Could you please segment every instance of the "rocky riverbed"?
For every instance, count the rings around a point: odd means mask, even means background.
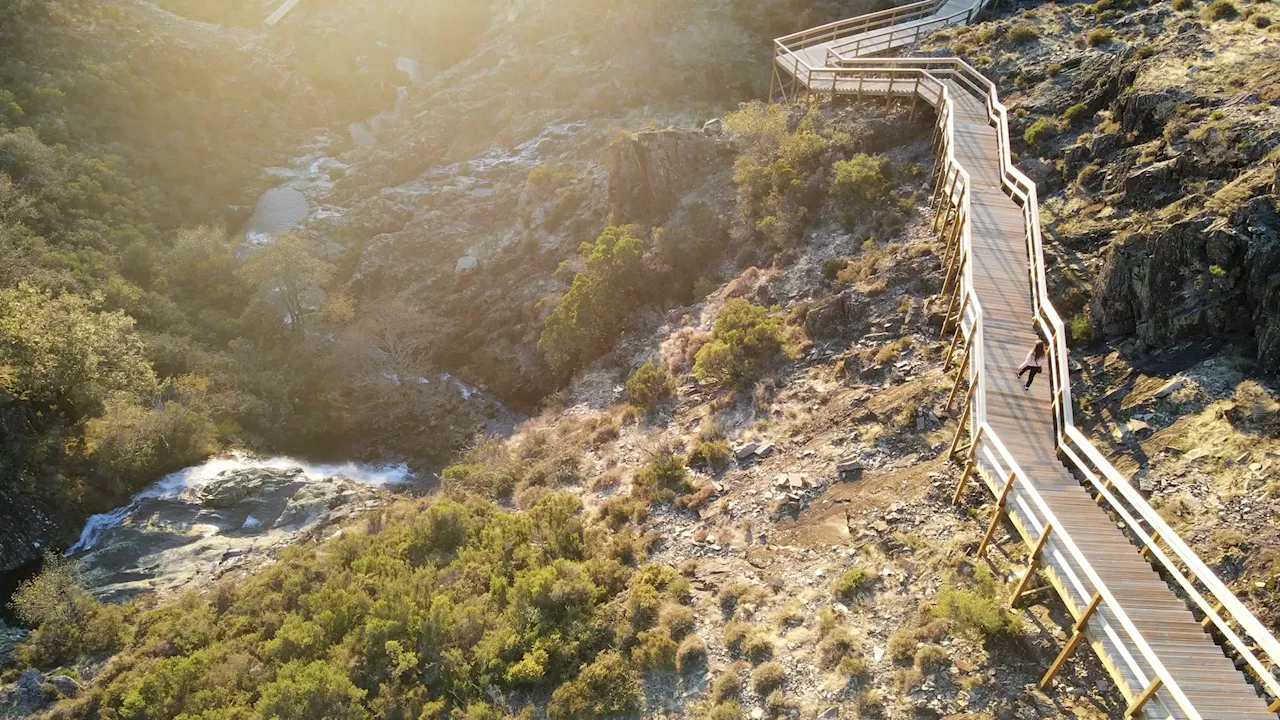
[[[341,522],[383,505],[392,495],[383,489],[410,478],[405,466],[313,465],[286,458],[259,459],[236,454],[171,474],[135,496],[128,505],[89,518],[78,542],[65,553],[81,562],[87,588],[102,600],[118,601],[146,592],[165,592],[204,586],[229,572],[248,570],[272,562],[281,549],[295,544],[328,538],[340,532]]]

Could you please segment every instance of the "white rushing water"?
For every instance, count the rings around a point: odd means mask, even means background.
[[[259,458],[240,453],[234,453],[229,456],[214,458],[202,464],[171,473],[135,495],[128,505],[88,518],[78,541],[64,552],[66,556],[94,548],[105,531],[117,526],[136,509],[141,501],[151,499],[176,498],[184,493],[200,489],[224,472],[251,469],[287,470],[297,468],[310,478],[344,477],[366,485],[381,487],[403,483],[413,477],[406,464],[384,465],[373,465],[351,462],[336,464],[314,464],[286,457]]]

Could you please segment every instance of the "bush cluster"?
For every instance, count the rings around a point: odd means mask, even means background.
[[[491,706],[494,690],[508,697],[543,697],[551,720],[580,720],[632,713],[641,707],[640,670],[647,668],[691,668],[703,652],[693,640],[687,581],[665,565],[630,566],[612,557],[617,536],[583,524],[577,499],[552,492],[526,513],[512,514],[474,498],[464,503],[441,499],[425,509],[399,508],[376,531],[347,533],[323,549],[292,549],[276,564],[242,581],[159,605],[102,606],[80,590],[71,567],[54,558],[47,572],[19,592],[17,600],[24,619],[41,624],[21,650],[22,659],[46,667],[117,649],[119,656],[92,681],[93,704],[71,703],[60,710],[60,717],[170,718],[182,717],[372,718],[506,717]],[[672,633],[684,633],[685,643],[677,646]]]
[[[717,316],[711,340],[700,348],[695,359],[694,372],[700,381],[717,384],[740,384],[754,378],[766,366],[780,356],[782,348],[781,322],[764,308],[753,304],[742,298],[736,298],[726,303]]]
[[[957,576],[940,591],[937,598],[939,614],[950,621],[953,629],[968,636],[985,639],[1004,634],[1014,634],[1021,630],[1020,618],[1008,611],[998,595],[996,581],[986,566],[979,566],[975,571],[973,577],[967,580]]]
[[[637,369],[625,383],[625,388],[629,401],[634,405],[646,411],[652,410],[665,400],[671,396],[675,388],[674,381],[666,371],[649,361]]]
[[[735,163],[734,180],[738,190],[737,205],[739,214],[752,228],[778,245],[785,246],[801,235],[809,219],[809,214],[819,206],[823,196],[822,181],[829,141],[817,131],[815,119],[806,118],[792,131],[785,106],[750,103],[741,110],[725,115],[725,132],[743,147],[744,152]]]

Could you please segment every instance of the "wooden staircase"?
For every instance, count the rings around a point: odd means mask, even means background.
[[[935,227],[946,241],[943,339],[950,342],[945,364],[959,366],[949,405],[960,400],[960,422],[950,452],[963,458],[965,469],[954,499],[958,503],[970,478],[978,477],[997,501],[978,554],[983,554],[1007,519],[1029,551],[1027,570],[1012,593],[1013,604],[1043,575],[1075,619],[1072,635],[1041,681],[1046,688],[1072,651],[1087,642],[1103,661],[1129,703],[1124,717],[1274,720],[1280,708],[1280,684],[1276,676],[1280,645],[1074,425],[1064,327],[1048,298],[1035,185],[1011,164],[1006,111],[990,81],[958,58],[873,57],[911,45],[937,28],[970,22],[984,7],[977,0],[928,0],[800,32],[775,41],[773,88],[787,98],[849,95],[928,103],[936,112]],[[1014,374],[1035,341],[1043,340],[1050,351],[1045,374],[1028,392]]]

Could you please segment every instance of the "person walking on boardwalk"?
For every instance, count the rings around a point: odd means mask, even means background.
[[[1028,354],[1024,362],[1018,371],[1017,375],[1020,379],[1024,373],[1028,373],[1027,381],[1023,389],[1029,389],[1034,379],[1042,370],[1041,364],[1046,356],[1046,350],[1045,345],[1042,341],[1038,341],[1035,346]]]

